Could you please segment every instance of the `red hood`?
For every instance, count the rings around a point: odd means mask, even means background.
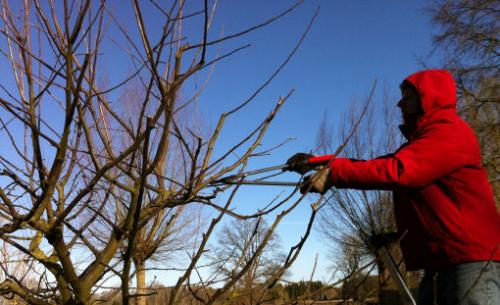
[[[424,117],[426,117],[438,110],[445,109],[456,109],[456,86],[453,77],[449,71],[443,70],[424,70],[411,75],[405,79],[414,85],[419,92],[424,112]]]

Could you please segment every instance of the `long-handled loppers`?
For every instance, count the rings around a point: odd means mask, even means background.
[[[217,180],[212,183],[212,186],[229,185],[237,185],[241,184],[248,185],[281,186],[289,186],[296,187],[299,182],[275,181],[266,181],[266,179],[279,175],[287,171],[298,171],[291,168],[302,168],[301,175],[319,166],[326,165],[331,160],[335,158],[335,154],[320,156],[314,156],[303,154],[304,157],[292,162],[288,162],[285,164],[248,171],[237,174],[224,177]],[[271,172],[276,172],[253,180],[248,180],[245,178]]]

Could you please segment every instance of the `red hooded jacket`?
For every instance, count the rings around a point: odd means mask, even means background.
[[[453,264],[473,261],[500,260],[500,216],[496,209],[492,190],[481,162],[480,147],[473,131],[456,113],[456,90],[453,78],[447,70],[426,70],[409,76],[406,80],[413,84],[419,92],[424,113],[418,120],[416,130],[409,136],[409,140],[393,154],[366,161],[360,161],[341,158],[334,159],[329,165],[334,186],[341,188],[380,189],[393,190],[395,214],[399,232],[408,232],[400,243],[408,270],[442,267]]]

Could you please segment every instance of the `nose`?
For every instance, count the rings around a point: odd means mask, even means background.
[[[400,108],[403,106],[404,98],[402,98],[397,102],[397,106]]]

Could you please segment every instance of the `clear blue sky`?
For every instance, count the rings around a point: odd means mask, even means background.
[[[266,116],[280,96],[286,95],[291,89],[296,90],[273,123],[263,142],[263,149],[269,148],[291,137],[296,139],[267,157],[249,163],[249,168],[257,168],[284,163],[289,156],[299,151],[308,151],[314,148],[314,141],[320,120],[326,110],[330,123],[335,126],[341,113],[345,111],[351,100],[366,96],[374,80],[378,80],[377,99],[386,88],[396,104],[399,93],[398,85],[404,77],[422,68],[419,59],[424,59],[430,67],[438,67],[439,57],[428,57],[432,49],[431,39],[433,32],[424,6],[431,1],[413,0],[346,1],[328,0],[306,0],[301,6],[287,16],[264,28],[224,44],[220,53],[248,43],[252,46],[217,64],[208,86],[199,99],[200,112],[208,129],[214,126],[220,113],[231,109],[249,97],[271,74],[281,63],[296,44],[318,7],[319,14],[308,36],[291,61],[272,83],[241,114],[230,120],[221,136],[220,148],[229,147],[255,126],[256,122]],[[219,0],[209,38],[213,39],[240,31],[270,18],[290,6],[294,2],[287,0]],[[319,262],[316,279],[329,279],[326,247],[319,234],[314,230],[292,272],[291,280],[309,279],[314,256],[319,253]],[[118,82],[132,69],[125,54],[113,44],[105,44],[102,65],[108,70],[110,84]],[[306,224],[309,208],[308,204],[304,204],[284,221],[279,230],[285,249],[297,242]],[[238,198],[237,206],[240,211],[248,211],[262,205],[282,190],[263,187],[247,187]],[[121,1],[110,2],[110,9],[126,24],[129,17],[133,23],[133,13],[128,5]],[[150,8],[145,11],[145,16],[152,31],[159,24],[158,15]],[[186,25],[185,32],[188,37],[199,34],[203,24],[201,17],[192,26]],[[188,1],[188,8],[194,10],[202,6],[203,1]],[[189,88],[183,88],[183,95],[187,97],[192,93]],[[9,74],[10,67],[2,66],[0,72]],[[214,56],[217,50],[213,47],[207,55]],[[118,35],[112,27],[108,30],[113,35]],[[289,174],[288,179],[298,179]]]

